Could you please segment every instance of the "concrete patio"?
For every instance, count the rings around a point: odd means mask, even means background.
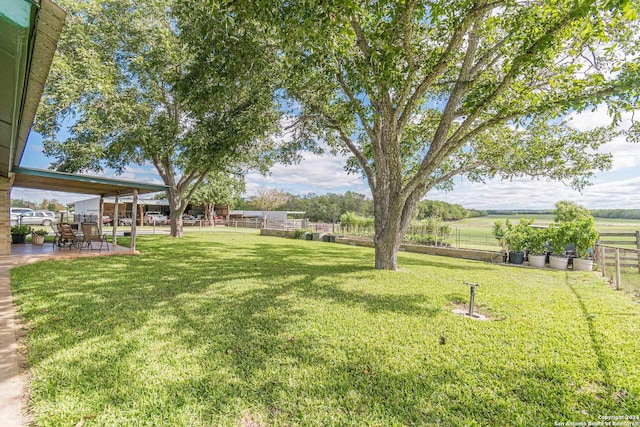
[[[49,242],[42,245],[34,245],[29,243],[23,244],[15,244],[11,245],[11,255],[7,256],[0,256],[0,266],[11,265],[20,265],[42,260],[57,259],[62,259],[95,256],[104,256],[130,254],[131,252],[130,247],[116,246],[109,243],[109,250],[106,249],[106,244],[103,244],[102,250],[87,248],[85,247],[81,249],[67,246],[63,247],[58,247]],[[94,243],[94,247],[99,247],[99,245]]]

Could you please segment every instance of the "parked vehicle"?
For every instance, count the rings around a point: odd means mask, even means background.
[[[144,214],[144,223],[147,224],[154,224],[158,225],[158,224],[162,225],[167,224],[168,220],[167,216],[159,212],[151,211]]]
[[[17,218],[16,222],[25,225],[36,225],[49,226],[57,222],[55,216],[52,217],[48,215],[41,211],[32,211],[30,212],[26,212],[22,214]],[[15,221],[12,218],[11,222]]]
[[[44,215],[52,218],[56,218],[56,214],[54,212],[47,210],[36,210],[35,212],[41,213],[44,214]]]
[[[102,221],[103,225],[111,225],[112,221],[112,220],[109,216],[105,215],[102,216]]]
[[[23,213],[32,212],[33,212],[33,210],[29,208],[25,208],[11,207],[10,210],[10,214],[12,217],[15,216],[19,216],[23,214]]]
[[[131,226],[132,224],[132,219],[127,217],[119,217],[118,220],[118,225],[121,226]]]
[[[29,208],[23,208],[11,207],[10,210],[10,226],[12,227],[19,224],[19,220],[21,215],[25,213],[32,212],[33,212],[33,210]]]

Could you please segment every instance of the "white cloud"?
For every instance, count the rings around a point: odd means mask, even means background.
[[[247,195],[253,195],[258,187],[276,187],[295,194],[313,192],[317,193],[355,191],[362,193],[368,190],[367,184],[359,174],[349,174],[343,169],[347,158],[343,156],[319,155],[307,153],[304,159],[299,164],[291,165],[285,165],[279,164],[272,167],[268,176],[263,176],[258,173],[251,173],[247,175]]]
[[[600,151],[613,154],[612,167],[612,171],[630,168],[635,168],[640,166],[640,145],[638,144],[627,142],[624,136],[619,136],[612,141],[602,146]]]
[[[596,127],[609,125],[612,121],[606,110],[606,106],[598,106],[594,111],[588,110],[578,113],[571,113],[568,117],[572,126],[581,131],[587,131],[595,129]]]
[[[485,184],[464,182],[459,184],[452,192],[433,191],[428,194],[428,198],[462,205],[467,208],[488,209],[551,209],[558,200],[570,200],[593,209],[621,208],[640,209],[640,197],[635,196],[640,185],[640,176],[612,181],[599,181],[588,187],[581,193],[561,183],[524,179],[509,181],[492,180]]]

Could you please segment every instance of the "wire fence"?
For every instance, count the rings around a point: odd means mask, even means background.
[[[640,301],[640,249],[632,249],[628,247],[634,245],[640,248],[640,232],[633,233],[602,233],[601,242],[595,248],[595,265],[604,277],[607,277],[610,284],[617,289],[624,290],[632,294]],[[427,226],[422,224],[409,227],[405,241],[413,243],[435,246],[445,246],[466,249],[497,251],[502,251],[500,241],[491,234],[477,230],[445,227],[435,232]],[[239,228],[267,228],[291,231],[299,229],[315,232],[328,233],[353,237],[366,237],[371,238],[375,235],[373,226],[342,225],[338,223],[317,223],[302,219],[268,219],[265,224],[264,219],[254,218],[242,218],[216,222],[216,225]],[[197,220],[192,224],[201,228],[210,226],[209,222]]]

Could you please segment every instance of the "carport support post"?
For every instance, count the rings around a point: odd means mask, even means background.
[[[132,211],[131,236],[130,251],[135,253],[136,243],[137,217],[136,219],[137,214],[138,191],[135,189],[133,190]]]
[[[112,220],[112,243],[115,247],[117,244],[117,228],[119,216],[118,217],[119,211],[119,195],[115,195],[114,208],[114,212]]]
[[[99,207],[97,223],[98,229],[99,231],[99,235],[102,235],[103,225],[104,204],[104,195],[101,194],[99,198]]]

